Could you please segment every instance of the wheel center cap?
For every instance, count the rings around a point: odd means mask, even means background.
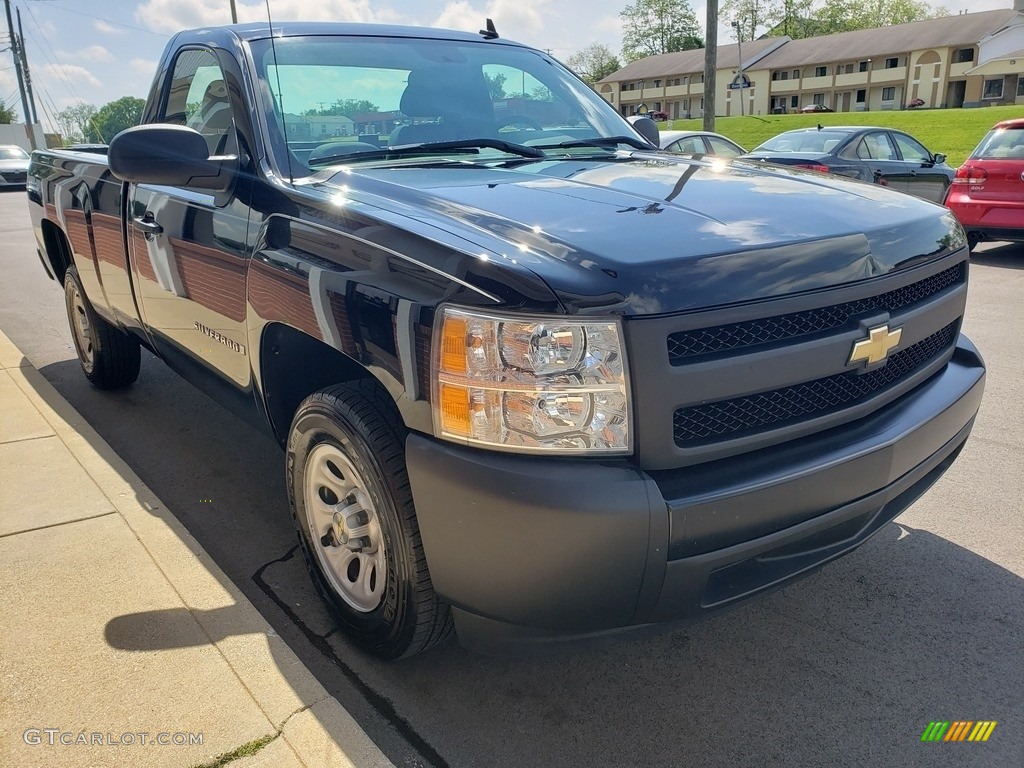
[[[345,517],[339,512],[335,512],[332,519],[332,523],[335,539],[337,543],[343,545],[348,543],[348,534],[345,528]]]

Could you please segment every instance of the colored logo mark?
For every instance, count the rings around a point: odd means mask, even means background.
[[[931,721],[921,736],[921,742],[933,742],[944,741],[961,742],[965,741],[980,742],[988,740],[997,724],[997,721]]]

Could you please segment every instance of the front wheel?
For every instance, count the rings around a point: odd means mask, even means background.
[[[454,628],[449,607],[435,595],[428,573],[404,459],[404,428],[390,399],[373,381],[365,380],[329,388],[311,395],[300,406],[293,421],[286,456],[290,507],[306,563],[317,590],[338,622],[354,642],[375,655],[389,659],[413,655],[445,639]]]

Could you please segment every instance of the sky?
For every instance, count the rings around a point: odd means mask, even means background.
[[[125,95],[146,97],[159,59],[169,36],[181,29],[230,22],[230,0],[11,0],[13,9],[19,9],[40,118],[49,130],[53,124],[46,116],[81,101],[99,106]],[[604,43],[617,53],[621,45],[621,27],[618,15],[630,0],[372,0],[268,0],[275,21],[296,19],[413,24],[477,31],[488,17],[493,18],[500,35],[540,48],[563,60],[592,42]],[[0,99],[21,113],[20,99],[10,51],[0,52]],[[979,11],[1012,7],[1012,0],[948,0],[942,2],[953,14],[963,10]],[[236,0],[240,22],[266,19],[266,4],[249,0]],[[734,41],[727,22],[719,29],[719,43]],[[690,2],[703,26],[706,5],[700,0]],[[9,41],[4,27],[0,47],[7,50]]]

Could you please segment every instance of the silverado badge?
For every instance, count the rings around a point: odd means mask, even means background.
[[[890,331],[887,323],[870,329],[868,337],[855,342],[848,363],[852,365],[862,361],[870,365],[884,361],[887,357],[890,350],[894,348],[899,344],[902,333],[902,328],[897,328]]]

